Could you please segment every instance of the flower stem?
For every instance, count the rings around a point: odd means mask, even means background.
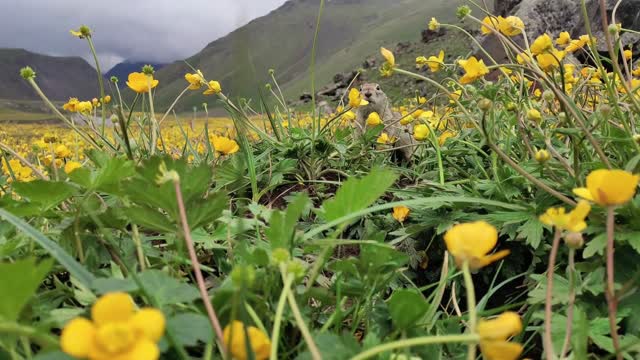
[[[556,259],[558,251],[561,235],[562,234],[561,230],[556,228],[548,261],[547,276],[547,282],[545,302],[545,315],[543,339],[543,345],[547,360],[551,360],[555,358],[553,348],[551,324],[552,310],[552,303],[553,281],[554,272]]]
[[[96,65],[96,68],[100,90],[100,95],[101,97],[100,102],[102,103],[105,97],[105,93],[103,81],[103,77],[98,59],[93,42],[91,36],[86,37]],[[102,104],[101,109],[102,124],[101,131],[101,135],[104,136],[105,134],[106,110],[104,104]]]
[[[48,348],[59,348],[58,340],[54,337],[48,334],[38,332],[38,330],[32,327],[25,326],[14,322],[0,322],[0,334],[11,334],[26,337],[31,339],[38,344],[43,347]]]
[[[277,360],[278,340],[279,340],[280,326],[282,321],[283,313],[287,298],[287,296],[290,291],[291,284],[293,283],[294,278],[293,274],[289,274],[286,278],[283,289],[280,296],[276,310],[274,322],[271,339],[271,343],[270,360]]]
[[[180,187],[180,180],[178,179],[173,181],[176,194],[176,198],[177,202],[185,240],[201,297],[213,328],[218,338],[218,345],[222,355],[226,353],[223,334],[218,318],[209,298],[206,288],[204,280],[197,257],[191,235],[188,223],[183,199]]]
[[[465,334],[463,335],[430,336],[400,340],[380,345],[374,347],[351,358],[351,360],[364,360],[373,357],[378,354],[396,349],[405,348],[414,346],[425,345],[449,343],[472,343],[475,347],[475,343],[479,341],[479,336],[475,334]]]
[[[473,280],[471,275],[468,261],[465,261],[462,267],[467,297],[467,305],[469,316],[468,329],[470,335],[476,336],[476,325],[477,321],[476,304],[475,292],[474,287]],[[468,343],[468,360],[475,360],[476,356],[476,342]]]
[[[575,284],[575,249],[571,248],[569,250],[569,263],[568,267],[569,273],[569,301],[567,307],[567,320],[566,324],[565,337],[561,351],[560,355],[560,359],[564,358],[566,353],[568,350],[571,338],[572,332],[574,312],[574,308],[576,295]]]
[[[617,302],[614,285],[614,233],[615,219],[614,206],[608,206],[607,211],[607,220],[606,224],[607,228],[606,264],[607,279],[605,293],[608,305],[609,321],[610,329],[613,345],[617,360],[622,360],[622,355],[620,352],[619,338],[618,337],[616,322]]]
[[[294,296],[291,291],[287,291],[286,294],[290,307],[295,319],[299,329],[304,339],[307,344],[309,351],[313,360],[321,360],[322,358],[319,350],[316,345],[306,324],[299,309]],[[285,273],[285,270],[282,264],[280,270],[284,277]]]
[[[145,271],[146,266],[145,261],[146,263],[145,258],[142,246],[142,244],[140,236],[138,229],[137,224],[132,224],[133,238],[134,242],[136,246],[136,251],[138,260],[140,267],[140,271]]]
[[[158,127],[156,120],[154,109],[153,96],[151,86],[151,80],[150,76],[147,76],[148,88],[148,94],[150,110],[151,122],[150,146],[150,154],[153,155],[155,154],[157,146],[156,146],[158,134],[157,135]]]

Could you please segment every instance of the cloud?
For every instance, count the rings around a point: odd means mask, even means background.
[[[106,1],[86,0],[2,0],[3,5],[0,14],[0,47],[21,48],[36,52],[61,56],[82,56],[93,64],[86,42],[72,37],[69,33],[69,29],[76,29],[82,24],[88,25],[94,32],[94,41],[102,66],[106,70],[124,59],[153,62],[170,62],[191,56],[211,42],[253,19],[263,15],[283,4],[285,0],[113,0]]]

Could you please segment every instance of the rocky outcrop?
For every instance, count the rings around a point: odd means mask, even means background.
[[[443,28],[440,28],[440,29],[433,31],[429,29],[426,29],[422,30],[421,35],[421,40],[423,43],[427,43],[439,37],[444,36],[445,32]]]

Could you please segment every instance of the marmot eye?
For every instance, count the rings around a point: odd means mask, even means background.
[[[380,90],[380,86],[376,86],[376,90]]]

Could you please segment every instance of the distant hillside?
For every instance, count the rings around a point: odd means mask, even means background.
[[[281,7],[265,16],[257,19],[206,46],[202,51],[186,60],[192,66],[203,71],[207,78],[220,81],[226,93],[233,97],[239,96],[256,98],[257,86],[263,86],[268,79],[268,69],[273,68],[286,94],[293,96],[310,89],[309,72],[310,56],[319,4],[319,0],[290,0]],[[316,75],[318,87],[329,82],[334,74],[357,67],[369,55],[382,45],[393,47],[400,41],[417,41],[430,18],[435,17],[448,22],[455,22],[455,9],[462,1],[456,0],[335,0],[326,2],[317,49],[317,64]],[[155,75],[160,81],[156,95],[156,101],[159,107],[167,107],[186,86],[183,75],[192,70],[182,61],[168,65]],[[189,109],[202,103],[206,99],[198,92],[190,92],[180,102],[180,109]]]
[[[80,57],[56,57],[33,53],[22,49],[0,49],[0,99],[23,100],[32,100],[39,99],[32,88],[20,77],[19,72],[22,67],[31,66],[37,74],[36,80],[46,95],[53,100],[65,100],[72,96],[88,99],[98,96],[99,92],[95,69]]]
[[[152,65],[156,71],[167,65],[162,63],[138,62],[134,62],[127,60],[116,65],[107,72],[105,73],[105,77],[109,80],[112,76],[116,76],[119,80],[119,87],[126,86],[126,80],[129,74],[133,72],[139,72],[143,66],[148,65]]]

